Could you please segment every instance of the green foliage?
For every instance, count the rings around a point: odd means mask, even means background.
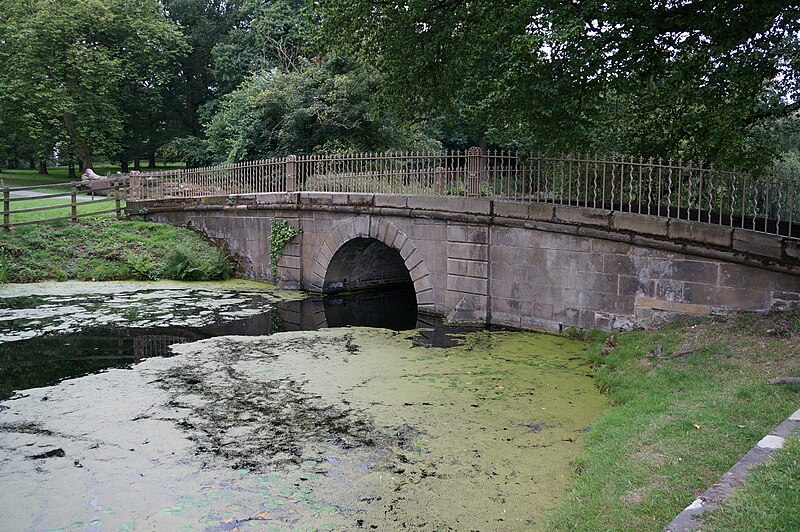
[[[344,62],[330,61],[323,65],[302,60],[299,68],[288,71],[274,69],[253,75],[234,92],[224,98],[221,106],[208,125],[208,148],[216,162],[234,162],[296,154],[372,151],[391,149],[418,149],[438,147],[438,143],[431,140],[418,128],[400,126],[372,97],[380,82],[374,71]]]
[[[196,280],[228,279],[234,271],[229,257],[190,230],[178,228],[163,224],[113,220],[105,217],[77,223],[45,223],[17,228],[9,232],[0,233],[0,278],[7,282],[34,282],[51,279],[108,280],[138,279],[143,280],[167,279]]]
[[[720,164],[757,165],[771,162],[776,150],[774,126],[776,117],[788,116],[800,106],[797,70],[800,63],[800,16],[791,4],[778,0],[744,3],[734,0],[718,1],[711,10],[704,1],[644,3],[633,0],[609,2],[484,2],[396,3],[365,0],[320,0],[318,42],[337,53],[349,53],[381,70],[386,97],[402,115],[470,119],[485,132],[488,141],[506,145],[525,144],[547,152],[600,150],[710,161]]]
[[[39,154],[48,155],[57,143],[65,153],[74,153],[90,168],[94,153],[116,154],[121,148],[124,134],[128,143],[143,135],[140,124],[133,122],[149,112],[147,119],[153,121],[158,111],[158,86],[164,83],[169,73],[170,62],[185,46],[177,28],[165,18],[161,5],[155,0],[129,2],[125,0],[0,0],[0,33],[3,37],[0,57],[0,136],[12,131],[23,143],[35,146]]]
[[[269,240],[270,266],[273,279],[277,280],[278,274],[278,262],[283,255],[285,246],[293,239],[300,234],[300,230],[294,227],[286,221],[281,219],[272,219]]]

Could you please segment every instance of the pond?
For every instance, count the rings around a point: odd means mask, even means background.
[[[579,343],[560,337],[522,332],[448,329],[436,320],[416,314],[412,293],[401,291],[322,298],[279,292],[261,283],[240,281],[225,283],[47,283],[0,288],[0,511],[7,530],[338,530],[418,528],[424,530],[515,530],[538,527],[543,514],[564,500],[574,474],[573,459],[582,451],[585,432],[608,404],[595,387]]]

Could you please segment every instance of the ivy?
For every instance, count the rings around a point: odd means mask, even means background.
[[[269,241],[270,247],[270,265],[273,278],[277,281],[278,271],[278,261],[283,255],[285,246],[294,238],[300,234],[301,230],[290,225],[287,221],[280,219],[272,219]]]

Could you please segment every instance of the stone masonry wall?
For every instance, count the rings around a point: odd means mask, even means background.
[[[341,246],[354,238],[374,238],[398,250],[414,282],[420,310],[448,316],[456,320],[555,330],[570,326],[609,329],[654,325],[676,314],[704,315],[728,309],[764,310],[779,306],[800,304],[800,265],[796,241],[702,224],[573,207],[493,201],[484,199],[389,195],[298,193],[236,197],[236,205],[229,206],[226,197],[194,201],[148,202],[148,219],[195,227],[213,238],[225,240],[249,278],[270,278],[268,237],[271,218],[282,218],[302,229],[300,237],[285,248],[278,280],[286,286],[321,291],[331,258]],[[142,205],[130,203],[129,212],[137,212]]]

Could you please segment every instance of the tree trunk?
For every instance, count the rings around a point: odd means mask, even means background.
[[[121,160],[120,163],[120,169],[122,173],[128,173],[129,171],[129,167],[128,160]]]
[[[34,169],[36,168],[36,164],[35,159],[32,155],[29,159],[29,169]]]
[[[90,147],[79,135],[75,118],[72,114],[68,114],[63,117],[66,130],[73,144],[76,148],[78,157],[81,164],[81,172],[87,169],[93,169],[92,156],[92,152]]]
[[[151,149],[148,155],[148,168],[152,169],[156,168],[156,166],[155,151]]]
[[[141,161],[139,158],[135,158],[134,161],[134,171],[141,171]]]
[[[70,158],[70,160],[68,164],[68,174],[70,181],[76,181],[77,179],[74,161]]]
[[[83,173],[84,169],[83,161],[79,159],[78,162],[78,169],[81,174]]]
[[[45,158],[40,158],[39,163],[38,175],[48,175],[47,162]]]

